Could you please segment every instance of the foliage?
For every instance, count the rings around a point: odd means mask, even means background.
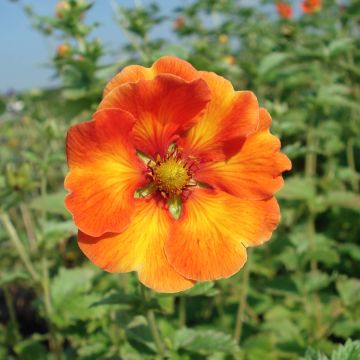
[[[159,351],[148,320],[155,311],[162,340],[170,359],[262,359],[351,360],[360,359],[360,324],[360,225],[359,221],[360,203],[359,187],[360,147],[359,30],[358,26],[359,6],[357,1],[324,1],[321,10],[311,14],[296,13],[295,18],[281,18],[275,12],[275,4],[270,1],[255,2],[251,7],[234,0],[194,0],[163,16],[159,4],[132,7],[114,6],[115,18],[128,39],[115,64],[104,64],[104,56],[109,52],[98,39],[92,38],[92,30],[100,24],[88,24],[85,17],[92,4],[85,0],[61,0],[53,17],[40,16],[26,9],[35,27],[45,35],[61,39],[52,59],[54,72],[62,82],[62,87],[0,96],[0,247],[0,357],[28,359],[153,359]],[[261,105],[269,110],[273,118],[272,131],[281,138],[284,149],[294,164],[279,195],[283,222],[269,243],[251,251],[246,269],[228,280],[201,284],[186,292],[172,295],[142,293],[134,274],[112,275],[99,271],[83,257],[76,245],[76,230],[63,204],[63,179],[66,172],[64,142],[68,126],[89,119],[99,101],[104,84],[117,70],[130,63],[150,65],[158,56],[171,54],[185,58],[198,68],[217,72],[231,80],[236,89],[250,89],[257,94]],[[167,37],[159,36],[158,26],[167,27]]]

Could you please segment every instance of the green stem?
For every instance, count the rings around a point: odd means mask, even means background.
[[[307,153],[305,161],[305,172],[306,176],[311,177],[313,177],[316,173],[317,159],[315,147],[316,147],[316,141],[314,128],[310,127],[308,131],[307,136]]]
[[[11,220],[7,213],[0,213],[0,219],[4,227],[8,234],[10,239],[17,251],[26,268],[36,283],[41,279],[39,275],[33,266],[25,248],[19,237],[17,232],[11,221]]]
[[[37,249],[37,244],[35,230],[31,217],[31,215],[27,206],[21,203],[20,208],[20,209],[22,216],[23,221],[28,238],[30,247],[30,250],[33,254]]]
[[[179,327],[185,327],[186,325],[186,297],[184,296],[180,296],[179,301]]]
[[[311,254],[315,254],[314,253],[316,249],[316,237],[315,220],[315,216],[312,212],[309,216],[309,217],[307,225],[308,229],[308,235],[309,247]],[[312,272],[316,272],[318,268],[317,262],[315,259],[311,259],[310,266]]]
[[[346,151],[347,157],[347,161],[349,166],[354,174],[357,174],[356,169],[354,153],[353,144],[353,139],[349,139],[347,143]],[[352,185],[353,191],[358,192],[359,192],[359,183],[356,177],[353,177],[352,180]]]
[[[154,312],[152,309],[146,309],[146,316],[149,328],[157,349],[158,354],[163,358],[165,357],[165,347],[161,339],[161,337],[157,327]],[[142,284],[141,286],[141,295],[145,304],[145,305],[149,303],[149,298],[146,289]]]
[[[43,275],[41,285],[42,283],[44,306],[51,340],[50,344],[50,348],[53,350],[56,360],[62,360],[62,352],[61,345],[58,339],[55,328],[52,322],[52,316],[53,310],[50,291],[49,276],[48,270],[48,266],[46,258],[42,258],[42,271]]]
[[[14,344],[18,343],[21,339],[18,322],[16,317],[16,313],[11,295],[6,285],[3,285],[3,290],[6,306],[9,314],[10,322],[12,325],[13,332],[14,338]]]
[[[248,292],[248,288],[250,273],[250,262],[248,262],[245,266],[243,271],[242,286],[242,287],[239,300],[237,313],[235,327],[234,336],[234,340],[235,340],[237,344],[239,344],[241,339],[242,331],[244,320],[245,310]]]
[[[316,140],[314,128],[310,127],[307,134],[307,153],[305,161],[305,173],[306,177],[311,178],[316,177],[317,160],[317,156],[315,150],[316,144]],[[308,230],[308,234],[309,248],[312,254],[316,251],[316,237],[315,221],[316,217],[311,208],[310,213],[308,220],[307,226]],[[310,265],[313,272],[317,270],[317,261],[312,259]]]

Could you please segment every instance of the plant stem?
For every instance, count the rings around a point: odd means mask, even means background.
[[[40,279],[39,275],[33,266],[25,248],[19,237],[17,232],[11,221],[11,220],[7,213],[0,213],[0,219],[3,225],[9,236],[9,237],[17,251],[26,268],[36,283]]]
[[[354,174],[357,174],[356,170],[354,153],[353,144],[353,139],[349,139],[347,143],[346,151],[347,157],[347,161],[349,166],[352,170]],[[352,187],[354,192],[359,192],[359,183],[357,179],[356,177],[352,178]]]
[[[309,217],[307,225],[308,229],[308,234],[309,248],[311,253],[314,254],[314,253],[316,249],[316,240],[315,235],[316,237],[315,222],[315,216],[312,212],[309,216]],[[311,259],[310,263],[310,267],[312,272],[316,272],[318,268],[317,262],[315,259]]]
[[[185,296],[180,296],[179,301],[179,326],[180,328],[186,326],[186,300]]]
[[[236,320],[234,335],[234,338],[237,344],[239,344],[241,339],[245,310],[248,291],[248,287],[250,274],[250,262],[248,262],[245,266],[243,271],[242,286],[242,287],[239,300],[237,313]]]
[[[310,127],[307,134],[307,153],[305,161],[305,175],[309,178],[313,178],[316,174],[317,160],[317,156],[315,151],[316,141],[314,129],[313,127]],[[307,224],[308,234],[309,248],[312,254],[314,254],[316,247],[316,237],[315,221],[316,217],[311,208]],[[313,272],[317,270],[317,260],[312,259],[310,263],[311,271]]]
[[[43,298],[48,327],[49,329],[51,341],[50,344],[50,348],[53,350],[56,360],[62,360],[62,353],[61,346],[59,342],[56,334],[56,330],[53,325],[51,317],[52,317],[53,309],[51,299],[49,281],[48,267],[46,258],[42,258],[42,270],[43,275],[41,284],[43,289]]]
[[[159,355],[163,358],[165,357],[165,347],[161,339],[161,337],[156,325],[156,322],[154,312],[152,309],[146,309],[146,317],[150,331],[156,346]],[[147,293],[146,289],[142,284],[141,287],[141,295],[145,304],[145,305],[149,303],[149,297]]]
[[[3,285],[3,290],[6,306],[9,314],[10,322],[12,325],[14,340],[15,344],[21,340],[20,330],[19,329],[19,325],[16,317],[16,313],[11,295],[6,285]]]
[[[30,246],[30,250],[33,254],[37,249],[37,246],[35,230],[33,224],[31,217],[31,215],[28,208],[25,204],[20,204],[20,209],[28,238]]]

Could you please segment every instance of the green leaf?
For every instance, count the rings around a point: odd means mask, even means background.
[[[347,52],[352,47],[353,39],[349,38],[342,38],[338,39],[335,39],[330,43],[328,47],[328,51],[330,56],[336,56],[343,53]]]
[[[182,328],[175,332],[173,341],[175,349],[182,349],[197,353],[203,355],[210,355],[216,352],[223,352],[228,354],[232,354],[238,351],[238,347],[235,342],[231,336],[218,331],[212,330],[198,330],[186,328]]]
[[[0,280],[0,286],[2,286],[8,284],[14,283],[19,280],[25,280],[29,279],[29,274],[25,272],[17,270],[14,270],[14,271],[6,273],[6,272],[1,273]]]
[[[169,211],[175,220],[178,220],[180,217],[182,209],[182,204],[180,196],[172,196],[168,201]]]
[[[354,305],[358,302],[360,302],[360,280],[355,278],[348,278],[342,277],[336,282],[336,286],[342,300],[347,306]]]
[[[99,300],[99,295],[93,292],[89,294],[88,292],[92,287],[92,283],[91,281],[95,273],[92,269],[84,268],[66,269],[62,268],[52,282],[50,288],[54,311],[52,315],[54,322],[60,327],[72,325],[77,320],[83,320],[99,316],[103,310],[101,309],[91,309],[91,304],[92,304]]]
[[[306,352],[305,357],[301,358],[301,360],[328,360],[328,359],[324,354],[319,351],[312,348],[308,348]]]
[[[109,305],[132,305],[136,303],[139,303],[139,297],[135,295],[129,295],[119,291],[106,297],[105,298],[94,303],[90,306]]]
[[[64,202],[65,197],[67,194],[65,190],[60,190],[58,193],[48,194],[44,196],[40,196],[32,200],[29,205],[30,208],[40,211],[45,211],[52,214],[57,214],[69,218],[70,214],[65,207]]]
[[[276,67],[281,65],[284,61],[288,59],[288,55],[286,53],[274,52],[264,57],[260,63],[258,70],[260,76],[263,77],[269,72],[275,68]]]
[[[353,341],[349,338],[344,345],[340,345],[338,349],[334,351],[331,355],[331,360],[360,360],[360,342],[358,341]]]
[[[315,186],[314,179],[310,178],[303,178],[298,176],[289,178],[285,182],[285,186],[279,191],[278,196],[283,199],[290,200],[312,200],[315,196]]]
[[[326,203],[330,206],[337,206],[353,210],[360,212],[360,195],[357,194],[349,191],[329,191],[325,199]]]
[[[47,350],[43,344],[45,337],[41,335],[37,334],[33,334],[30,338],[24,340],[15,345],[14,349],[21,359],[27,360],[31,360],[35,359],[40,360],[44,360],[48,359],[47,354]]]
[[[218,293],[218,289],[214,289],[214,282],[202,282],[197,284],[192,288],[181,293],[184,296],[191,296],[189,297],[198,296],[206,296],[210,297],[214,296]]]

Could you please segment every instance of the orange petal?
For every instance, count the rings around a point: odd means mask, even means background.
[[[134,208],[134,191],[145,182],[144,174],[146,170],[142,162],[137,158],[135,150],[130,141],[129,133],[135,120],[131,115],[120,110],[109,109],[97,112],[94,116],[94,120],[73,126],[68,132],[66,145],[68,162],[70,171],[65,180],[65,186],[71,193],[65,198],[65,204],[74,217],[74,221],[80,230],[92,236],[99,236],[106,232],[120,232],[128,225]]]
[[[113,89],[121,85],[131,82],[137,82],[140,80],[152,80],[156,75],[163,74],[170,74],[178,76],[185,80],[190,81],[200,77],[197,71],[190,63],[173,56],[165,56],[158,59],[150,69],[139,65],[131,65],[126,67],[113,78],[106,86],[104,92],[104,97]]]
[[[141,80],[136,83],[125,84],[114,89],[103,100],[99,106],[100,109],[109,108],[119,108],[132,114],[136,120],[133,130],[135,143],[136,147],[147,155],[155,157],[157,153],[163,156],[166,152],[169,146],[175,139],[178,133],[182,132],[194,125],[205,108],[210,99],[210,92],[204,80],[199,79],[189,82],[183,80],[177,76],[166,74],[162,74],[151,80]]]
[[[135,210],[132,221],[127,229],[120,234],[106,234],[101,237],[95,238],[79,232],[78,241],[80,247],[83,252],[95,265],[110,272],[121,272],[138,271],[140,281],[145,285],[157,291],[164,292],[175,292],[184,290],[193,286],[193,282],[184,278],[173,269],[168,262],[165,256],[164,249],[164,243],[168,236],[170,228],[173,222],[167,211],[157,204],[153,198],[136,200]]]
[[[152,68],[155,74],[171,74],[179,77],[187,81],[191,81],[195,79],[199,78],[199,73],[190,63],[186,61],[173,56],[165,56],[160,58],[153,64]]]
[[[291,162],[284,154],[280,153],[280,142],[278,138],[274,136],[268,131],[271,123],[271,118],[269,114],[265,109],[260,109],[260,122],[257,132],[249,136],[245,141],[240,151],[226,161],[222,161],[203,164],[196,174],[196,179],[244,199],[259,200],[269,198],[282,187],[283,183],[282,172],[291,169]]]
[[[204,114],[199,122],[193,127],[189,131],[182,144],[186,153],[196,156],[197,155],[203,159],[212,160],[224,157],[224,143],[234,139],[243,138],[256,130],[259,120],[259,109],[257,100],[254,94],[249,91],[234,91],[230,82],[222,77],[210,72],[199,72],[201,78],[205,80],[211,91],[211,100]]]
[[[246,261],[246,247],[260,244],[269,239],[272,232],[279,222],[279,209],[275,198],[265,201],[248,201],[239,199],[222,191],[205,189],[197,189],[191,193],[190,197],[184,202],[182,215],[172,228],[171,234],[165,245],[165,253],[171,265],[181,274],[187,278],[195,280],[212,280],[229,277],[239,271]]]

